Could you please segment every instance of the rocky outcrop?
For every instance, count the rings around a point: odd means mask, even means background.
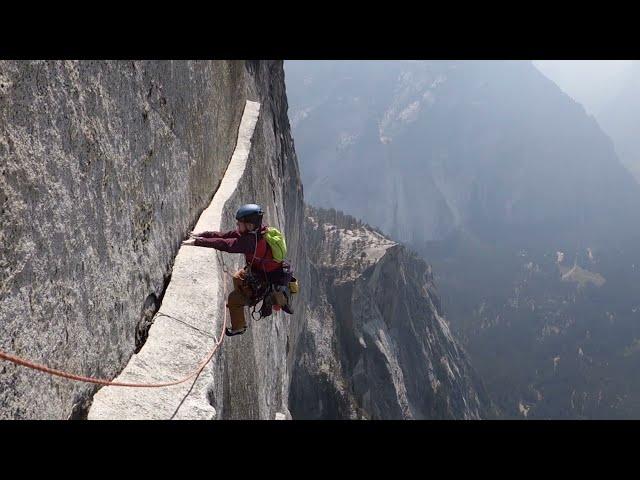
[[[213,196],[232,155],[245,102],[250,99],[261,104],[260,116],[255,129],[250,159],[239,186],[225,204],[221,228],[233,228],[233,210],[249,199],[264,204],[267,220],[283,229],[293,246],[290,257],[297,263],[298,225],[302,224],[302,189],[289,130],[281,62],[87,62],[1,62],[0,109],[0,349],[62,369],[88,375],[113,378],[125,367],[134,351],[141,349],[151,318],[160,305],[179,246]],[[286,412],[286,319],[256,325],[246,337],[228,344],[215,367],[218,381],[209,398],[219,417],[274,418],[276,412]],[[85,416],[95,388],[2,363],[0,370],[0,418],[72,418]],[[218,286],[229,279],[211,272]],[[239,259],[227,259],[229,269],[239,265]],[[242,393],[242,401],[228,402],[237,393]]]
[[[443,419],[448,418],[472,419],[490,415],[491,405],[464,352],[453,337],[441,310],[430,267],[407,249],[372,228],[338,212],[309,208],[306,222],[311,289],[304,327],[297,344],[297,352],[292,371],[290,407],[295,418]]]

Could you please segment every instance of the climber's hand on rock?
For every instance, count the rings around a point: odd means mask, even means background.
[[[189,238],[191,239],[184,240],[182,243],[182,245],[195,245],[195,238]]]

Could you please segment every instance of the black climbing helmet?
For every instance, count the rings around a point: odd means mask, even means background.
[[[261,225],[263,214],[264,213],[261,206],[257,204],[245,204],[239,208],[236,214],[236,219],[251,223],[257,226]]]

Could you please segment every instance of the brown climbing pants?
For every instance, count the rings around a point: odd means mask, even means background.
[[[246,275],[245,269],[240,269],[233,276],[233,282],[234,290],[228,296],[227,306],[229,309],[232,327],[233,330],[243,329],[246,325],[244,306],[253,306],[256,302],[252,301],[254,293],[245,281]],[[272,303],[276,305],[282,306],[286,305],[286,300],[285,295],[281,292],[276,292],[273,296]]]
[[[250,287],[246,284],[245,280],[246,272],[242,269],[233,274],[233,282],[234,290],[228,294],[228,299],[227,306],[229,309],[232,326],[232,330],[243,329],[246,325],[244,306],[250,306],[253,293]]]

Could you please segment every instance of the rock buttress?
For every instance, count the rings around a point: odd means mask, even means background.
[[[309,208],[306,226],[313,283],[307,310],[308,317],[300,336],[297,355],[292,371],[290,406],[294,418],[443,419],[477,419],[490,414],[491,405],[464,352],[453,337],[443,316],[429,266],[414,254],[370,227],[338,212]]]

